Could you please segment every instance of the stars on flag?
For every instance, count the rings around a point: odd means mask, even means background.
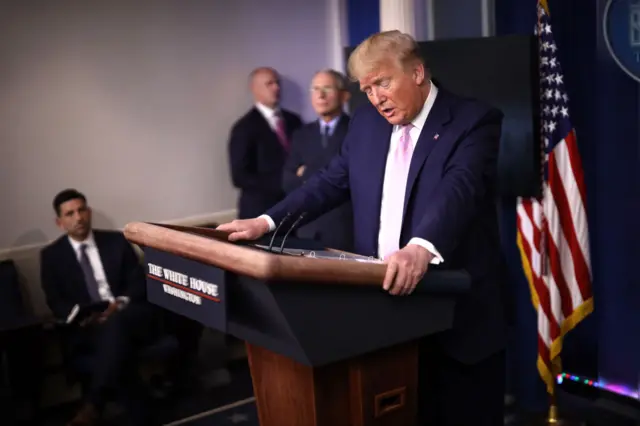
[[[539,57],[541,113],[542,117],[541,124],[541,135],[543,139],[545,148],[553,149],[558,141],[565,137],[568,127],[568,103],[569,99],[564,84],[564,79],[557,55],[557,46],[553,37],[551,26],[544,8],[538,7],[539,18],[535,31],[539,39]]]

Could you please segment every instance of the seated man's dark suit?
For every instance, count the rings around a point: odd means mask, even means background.
[[[135,363],[131,359],[135,349],[151,342],[160,335],[160,316],[155,307],[146,302],[146,289],[143,268],[133,248],[120,232],[94,230],[88,241],[89,246],[97,250],[111,294],[115,298],[128,298],[129,302],[124,308],[112,314],[104,323],[84,326],[70,325],[65,336],[65,351],[71,366],[80,357],[90,359],[90,382],[87,396],[90,402],[98,406],[102,405],[105,390],[126,388],[122,379],[131,379],[136,374],[133,370]],[[74,306],[88,304],[92,302],[80,261],[80,254],[72,244],[68,236],[64,235],[41,251],[41,282],[49,306],[57,319],[65,320]],[[94,275],[99,279],[102,273],[94,270]]]
[[[344,114],[339,117],[334,129],[326,140],[326,146],[324,146],[320,122],[316,121],[306,124],[294,133],[292,143],[291,152],[284,167],[283,178],[283,188],[287,194],[304,184],[308,178],[327,165],[333,157],[339,153],[349,126],[349,116]],[[312,222],[301,227],[297,232],[297,237],[317,240],[327,247],[348,251],[353,251],[353,214],[351,204],[349,201],[325,214]],[[300,166],[305,166],[304,172],[301,176],[297,176],[297,171]]]
[[[254,107],[233,125],[231,132],[228,149],[229,150],[230,168],[233,185],[241,191],[238,203],[238,219],[249,218],[257,216],[280,201],[285,195],[282,189],[282,172],[289,150],[283,146],[278,137],[258,108]],[[280,113],[285,123],[286,133],[289,143],[294,131],[300,127],[302,123],[298,115],[282,109]]]

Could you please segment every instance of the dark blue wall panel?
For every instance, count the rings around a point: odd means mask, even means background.
[[[605,0],[549,0],[552,24],[570,100],[570,114],[575,127],[582,156],[587,192],[587,210],[590,233],[595,312],[567,336],[563,353],[565,368],[576,374],[598,375],[610,382],[636,388],[640,372],[640,343],[636,337],[640,329],[640,288],[634,263],[640,256],[640,237],[636,218],[640,217],[639,112],[638,84],[617,67],[604,46],[601,21]],[[539,385],[530,386],[538,381],[534,363],[536,348],[536,316],[531,308],[529,291],[521,273],[515,245],[515,200],[503,200],[502,221],[503,241],[511,269],[518,307],[512,352],[514,356],[513,387],[522,404],[530,408],[540,408],[546,406],[546,395]],[[528,0],[496,0],[496,34],[530,33],[535,23],[535,2]]]
[[[602,21],[606,1],[598,0],[596,63],[597,76],[583,89],[590,93],[594,119],[597,123],[593,144],[596,174],[594,185],[596,214],[592,221],[593,266],[596,279],[595,300],[598,317],[598,366],[600,378],[612,383],[637,390],[640,373],[640,304],[640,285],[637,265],[640,254],[640,227],[637,222],[640,217],[640,173],[639,154],[640,136],[638,130],[639,104],[639,84],[617,66],[605,46]],[[627,24],[626,19],[618,25]]]
[[[372,34],[380,31],[380,13],[379,0],[347,0],[348,27],[349,41],[349,46],[356,46]]]

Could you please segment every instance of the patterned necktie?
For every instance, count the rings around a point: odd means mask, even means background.
[[[92,301],[100,301],[101,297],[98,289],[98,285],[95,277],[94,272],[89,259],[86,251],[88,247],[87,244],[82,244],[80,247],[81,256],[80,257],[80,265],[82,269],[84,276],[86,286],[90,297]]]
[[[385,190],[384,194],[381,229],[385,232],[382,237],[379,256],[383,259],[399,249],[399,243],[402,226],[404,200],[408,174],[413,150],[413,146],[410,131],[414,126],[411,123],[402,128],[402,133],[385,172]]]
[[[277,135],[279,140],[285,151],[289,152],[289,142],[286,134],[285,125],[284,121],[280,115],[276,113],[274,116],[276,127],[275,131]]]

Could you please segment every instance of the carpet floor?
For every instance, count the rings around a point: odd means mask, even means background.
[[[251,377],[247,363],[245,359],[232,362],[227,365],[230,378],[225,385],[209,387],[200,385],[194,386],[168,398],[156,401],[153,408],[163,426],[259,426],[258,418],[253,396]],[[567,407],[568,412],[576,413],[575,420],[571,425],[586,426],[607,426],[637,424],[622,421],[617,417],[603,417],[589,408],[582,400],[562,398],[560,406]],[[77,404],[69,404],[45,411],[36,424],[30,422],[29,426],[64,426],[78,409]],[[518,412],[514,404],[509,404],[505,411],[504,425],[513,426],[529,426],[546,424],[542,415]],[[100,426],[129,426],[124,413],[109,416]]]

